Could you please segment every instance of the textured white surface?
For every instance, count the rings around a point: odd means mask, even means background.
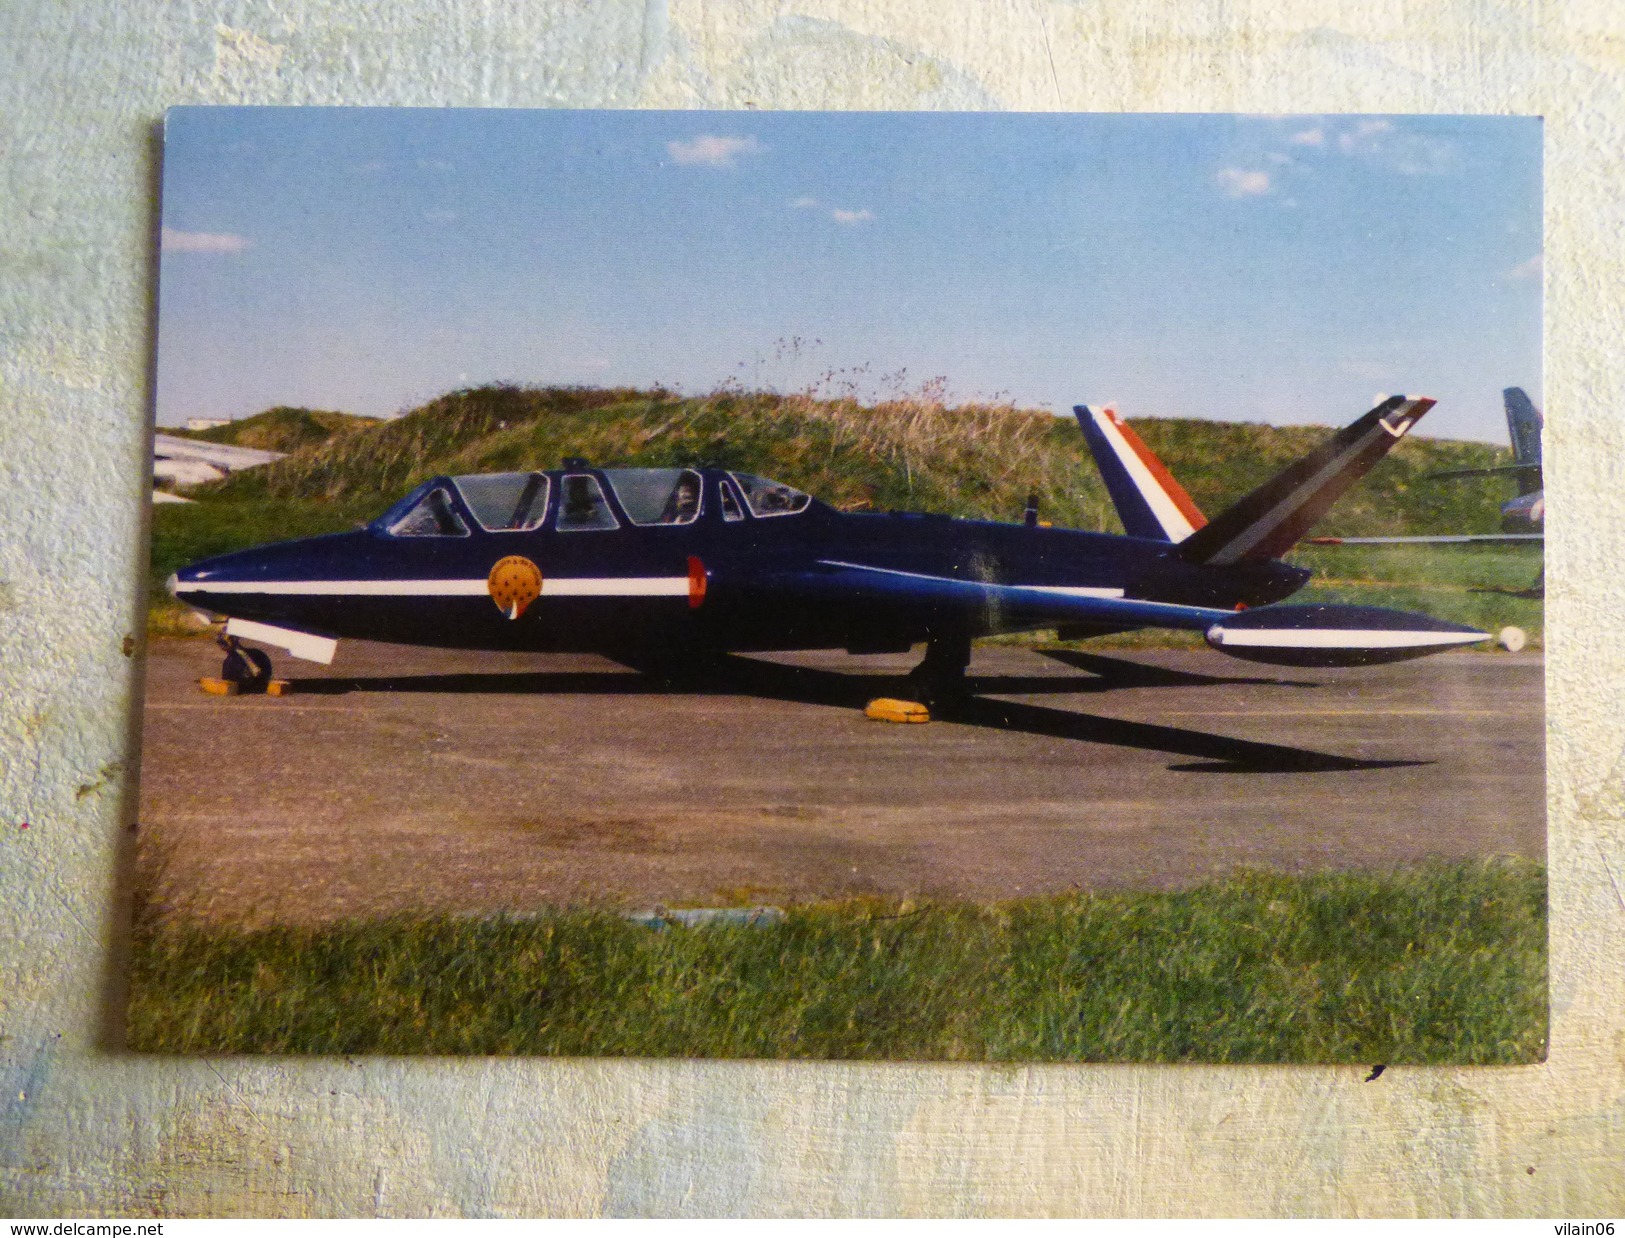
[[[1625,1214],[1625,654],[1620,643],[1625,411],[1624,333],[1625,20],[1617,3],[1229,0],[1172,4],[1020,3],[672,3],[130,0],[114,7],[15,0],[0,6],[0,984],[0,1213],[509,1214],[533,1213]],[[1531,1069],[1391,1070],[1369,1085],[1357,1069],[986,1068],[520,1060],[147,1060],[103,1049],[117,990],[140,673],[120,647],[142,613],[157,125],[165,105],[185,102],[681,107],[1513,112],[1547,117],[1548,487],[1554,498],[1548,575],[1553,1011],[1551,1060]]]

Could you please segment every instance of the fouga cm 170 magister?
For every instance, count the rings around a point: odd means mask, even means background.
[[[841,649],[856,653],[926,651],[910,678],[910,696],[928,704],[961,694],[975,638],[1052,627],[1071,639],[1148,627],[1196,630],[1214,650],[1240,658],[1296,666],[1345,666],[1398,661],[1489,639],[1487,633],[1419,614],[1355,605],[1281,605],[1310,575],[1280,558],[1434,403],[1397,395],[1384,401],[1209,522],[1139,437],[1108,408],[1075,410],[1127,534],[1118,535],[1041,526],[1033,509],[1019,525],[912,513],[843,513],[786,484],[719,468],[599,468],[573,457],[556,470],[432,477],[363,529],[252,548],[192,563],[168,582],[177,599],[226,618],[224,678],[249,691],[270,681],[270,658],[243,640],[280,647],[299,657],[327,664],[342,638],[466,649],[596,652],[635,667],[703,664],[719,653]]]

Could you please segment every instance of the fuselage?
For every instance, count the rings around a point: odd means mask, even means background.
[[[256,547],[191,564],[171,582],[178,598],[205,611],[324,636],[463,648],[615,652],[644,649],[897,651],[947,633],[972,637],[1049,625],[991,606],[974,615],[938,608],[929,601],[809,605],[782,583],[827,565],[857,564],[887,572],[1229,609],[1275,602],[1300,589],[1308,573],[1278,560],[1217,567],[1185,562],[1166,541],[910,513],[842,513],[785,486],[718,469],[601,470],[581,466],[541,473],[431,479],[363,530]],[[535,579],[535,597],[517,606],[499,584],[498,567],[507,562],[513,580]]]
[[[1501,506],[1502,532],[1523,534],[1543,532],[1544,516],[1544,487],[1521,494]]]

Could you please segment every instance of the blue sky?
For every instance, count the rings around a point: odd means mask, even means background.
[[[799,391],[819,381],[869,397],[943,378],[955,398],[998,398],[1065,413],[1074,403],[1114,401],[1125,416],[1189,416],[1288,423],[1345,423],[1384,393],[1430,394],[1441,401],[1421,429],[1437,436],[1505,441],[1500,389],[1521,384],[1541,403],[1541,123],[1509,117],[1307,117],[191,108],[169,112],[164,163],[157,421],[251,414],[280,403],[389,416],[455,387],[491,382],[664,385],[698,393],[729,380]]]

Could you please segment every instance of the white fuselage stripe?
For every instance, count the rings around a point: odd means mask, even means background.
[[[827,566],[933,582],[981,587],[1019,589],[1030,592],[1074,596],[1116,599],[1124,596],[1123,588],[1071,586],[1025,585],[1005,585],[973,580],[966,580],[927,574],[831,560],[820,560],[821,565]],[[1142,603],[1150,606],[1159,603]]]
[[[1161,484],[1152,474],[1138,454],[1123,436],[1113,421],[1102,411],[1093,414],[1097,423],[1119,461],[1150,508],[1154,517],[1162,527],[1168,540],[1174,542],[1182,541],[1194,532],[1194,528]]]
[[[1345,468],[1349,461],[1362,452],[1382,433],[1401,438],[1413,423],[1409,421],[1398,435],[1380,419],[1372,428],[1311,477],[1296,487],[1268,512],[1241,532],[1229,543],[1210,557],[1209,562],[1216,565],[1225,565],[1237,562],[1249,551],[1300,509]],[[1388,415],[1407,418],[1420,401],[1411,399]]]
[[[1231,630],[1218,623],[1219,646],[1250,646],[1272,648],[1347,648],[1354,649],[1403,648],[1471,643],[1487,639],[1487,633],[1340,629],[1255,629]]]
[[[1106,598],[1123,598],[1124,590],[1120,588],[1069,586],[1023,585],[1012,585],[1008,587],[1039,593],[1067,596]]]
[[[365,596],[433,597],[487,596],[489,583],[484,579],[398,579],[394,580],[206,581],[177,582],[175,593],[200,593],[354,597]],[[688,576],[672,577],[576,578],[543,578],[542,596],[686,596],[691,588]]]

